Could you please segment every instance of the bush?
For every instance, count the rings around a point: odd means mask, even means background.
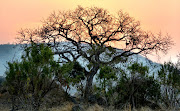
[[[116,102],[115,103],[115,107],[122,108],[124,105],[129,104],[130,104],[132,108],[140,108],[138,107],[149,105],[149,106],[154,108],[156,106],[150,106],[151,103],[156,104],[158,104],[157,103],[161,96],[160,89],[160,84],[152,77],[148,76],[149,69],[148,67],[138,63],[133,63],[132,65],[128,67],[129,72],[130,70],[130,75],[126,76],[128,75],[125,73],[123,74],[119,80],[117,85],[114,90],[114,91],[118,93],[118,98]]]
[[[5,87],[6,85],[8,91],[12,97],[13,109],[14,110],[16,105],[16,101],[17,99],[21,101],[22,107],[32,109],[37,111],[42,103],[43,99],[47,93],[51,91],[54,87],[57,87],[57,84],[55,84],[55,75],[58,75],[59,71],[59,64],[54,61],[53,58],[53,53],[49,47],[45,46],[42,44],[38,44],[32,43],[30,47],[26,48],[25,51],[24,56],[23,54],[21,62],[15,61],[11,63],[8,63],[8,68],[6,72],[6,76]]]
[[[159,81],[161,82],[162,96],[162,100],[161,102],[166,106],[164,107],[168,107],[173,108],[178,106],[179,108],[180,102],[180,96],[179,98],[180,92],[180,69],[178,67],[178,63],[176,66],[175,64],[171,62],[166,62],[168,63],[164,63],[158,73],[159,77]]]
[[[160,85],[157,81],[150,77],[150,78],[138,78],[129,79],[131,78],[122,77],[118,83],[118,84],[115,89],[116,92],[118,92],[118,101],[115,102],[115,106],[119,108],[124,106],[122,105],[129,104],[133,107],[140,108],[141,106],[151,105],[151,102],[157,103],[157,102],[160,98]],[[150,107],[152,106],[148,106]]]

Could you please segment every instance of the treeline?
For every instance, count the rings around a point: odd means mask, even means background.
[[[153,109],[168,108],[180,108],[180,76],[179,65],[180,61],[176,64],[169,62],[164,64],[159,71],[153,74],[150,74],[149,67],[145,66],[139,63],[127,63],[125,69],[118,68],[112,65],[101,65],[97,74],[95,77],[96,79],[96,83],[93,83],[93,89],[89,98],[85,97],[85,90],[87,78],[85,67],[81,66],[77,61],[64,63],[63,65],[60,65],[59,62],[54,60],[53,56],[53,52],[50,47],[43,44],[38,44],[32,43],[30,46],[24,49],[24,53],[22,56],[20,61],[9,62],[7,68],[5,81],[3,83],[3,87],[11,96],[12,110],[22,109],[27,110],[39,110],[42,105],[47,104],[51,104],[52,107],[54,103],[62,103],[65,101],[71,101],[77,104],[85,103],[88,104],[92,104],[96,103],[102,106],[106,107],[113,106],[114,109],[122,109],[127,106],[130,106],[132,109],[147,106]],[[52,92],[54,97],[60,93],[63,93],[62,99],[58,99],[50,101],[47,101],[48,96],[52,94]],[[73,97],[67,93],[73,87],[77,89],[76,96],[77,97]],[[91,68],[91,64],[90,62],[87,68]],[[58,96],[54,98],[59,98]],[[51,95],[50,98],[53,98]]]

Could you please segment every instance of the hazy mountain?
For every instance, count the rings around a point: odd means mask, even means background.
[[[22,52],[21,50],[20,52],[19,46],[8,44],[4,44],[6,45],[0,45],[0,76],[4,76],[4,73],[6,69],[7,63],[8,62],[18,59],[20,59]]]
[[[0,76],[5,76],[4,73],[6,69],[7,63],[7,62],[16,60],[21,58],[22,52],[24,51],[20,50],[20,47],[16,45],[6,44],[4,45],[0,45]],[[153,62],[150,60],[140,55],[134,55],[130,57],[129,56],[128,63],[135,61],[140,62],[138,63],[143,63],[143,65],[146,65],[150,67],[150,71],[153,72],[157,72],[158,69],[159,71],[160,66],[159,68],[160,64]],[[87,64],[88,63],[81,58],[79,59],[78,60],[82,66],[86,66]],[[115,65],[118,67],[125,67],[124,64],[120,63]],[[57,55],[55,58],[57,59]],[[118,48],[117,50],[119,50]]]

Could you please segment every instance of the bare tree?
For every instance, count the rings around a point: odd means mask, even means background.
[[[160,51],[165,52],[169,49],[172,44],[171,38],[168,36],[162,37],[162,34],[154,34],[150,32],[143,31],[140,27],[140,22],[131,17],[126,13],[120,11],[115,15],[110,14],[107,10],[100,8],[94,7],[88,8],[84,8],[80,6],[73,11],[68,11],[64,12],[52,13],[47,19],[43,21],[43,26],[40,28],[33,31],[31,30],[24,30],[20,31],[20,35],[19,39],[21,43],[28,43],[33,41],[38,42],[43,42],[50,46],[54,48],[55,50],[54,54],[58,54],[61,58],[65,58],[60,62],[76,61],[80,57],[85,58],[88,62],[92,64],[92,67],[88,70],[85,71],[87,80],[85,90],[85,98],[88,98],[92,90],[92,86],[93,78],[96,74],[101,64],[102,65],[110,64],[116,61],[121,61],[126,60],[127,57],[136,54],[143,54],[145,55],[155,51],[155,52]],[[112,47],[117,47],[123,50],[117,50]]]

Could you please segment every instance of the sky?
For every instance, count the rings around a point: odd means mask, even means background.
[[[157,33],[161,31],[162,33],[166,34],[168,33],[172,38],[175,44],[172,48],[167,55],[160,54],[161,59],[157,59],[157,55],[155,54],[151,55],[150,57],[153,61],[162,63],[166,61],[170,60],[174,62],[177,60],[176,56],[180,51],[180,0],[0,0],[0,44],[13,43],[16,41],[15,38],[17,35],[17,31],[23,28],[35,28],[41,25],[41,21],[50,15],[54,11],[63,10],[61,11],[71,10],[75,9],[78,5],[85,7],[90,7],[95,6],[106,9],[112,14],[117,12],[122,9],[124,12],[128,12],[130,16],[134,17],[137,20],[141,22],[141,28],[147,31],[152,31],[153,33]]]

